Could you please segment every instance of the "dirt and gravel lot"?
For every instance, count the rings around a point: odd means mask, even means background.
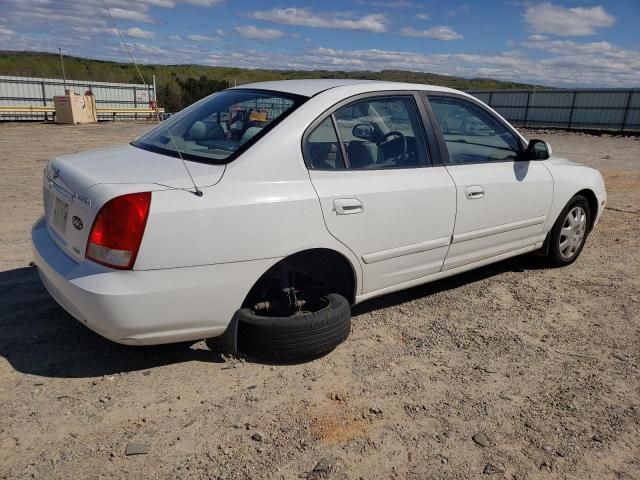
[[[34,124],[0,124],[0,448],[0,478],[183,478],[264,479],[509,478],[640,479],[640,141],[636,138],[540,132],[527,134],[548,139],[557,153],[602,169],[610,194],[609,207],[577,263],[565,269],[543,269],[530,259],[515,259],[460,276],[371,301],[353,309],[353,332],[347,341],[326,357],[297,365],[266,364],[221,356],[208,350],[204,343],[146,348],[124,347],[102,339],[71,318],[47,294],[30,264],[29,229],[41,210],[41,170],[51,156],[126,140],[149,127],[137,122],[72,127]],[[127,456],[125,450],[137,445],[147,453]]]

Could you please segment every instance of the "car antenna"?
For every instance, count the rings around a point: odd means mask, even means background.
[[[148,85],[143,76],[130,50],[107,5],[106,0],[102,0],[103,5],[127,52],[131,61],[134,65],[143,83],[149,92]],[[203,192],[198,187],[175,141],[173,136],[170,131],[169,127],[165,123],[165,128],[176,151],[193,186],[193,191],[187,190],[199,197],[203,197]],[[154,107],[156,111],[156,117],[159,118],[159,112],[157,104],[157,101],[154,102]]]

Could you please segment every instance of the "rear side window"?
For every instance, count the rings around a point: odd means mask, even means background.
[[[512,161],[518,159],[521,147],[519,140],[496,119],[486,111],[471,102],[452,97],[438,96],[429,96],[429,101],[443,135],[448,150],[450,163],[455,164],[482,163],[498,161]]]
[[[332,118],[328,117],[316,127],[312,133],[307,137],[307,149],[308,163],[311,168],[322,170],[327,170],[344,169],[345,167],[340,147],[333,124]]]
[[[316,169],[335,169],[366,170],[422,167],[430,164],[422,123],[413,96],[409,95],[384,97],[379,96],[358,100],[339,109],[319,124],[307,138],[306,154],[308,167]],[[338,133],[334,130],[337,125]]]

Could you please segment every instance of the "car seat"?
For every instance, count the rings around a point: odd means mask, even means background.
[[[350,168],[355,169],[365,169],[370,168],[378,162],[380,154],[379,147],[374,142],[360,141],[351,141],[348,145],[347,152]]]

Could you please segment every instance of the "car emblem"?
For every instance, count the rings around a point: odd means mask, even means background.
[[[72,219],[72,223],[74,227],[78,230],[82,230],[83,226],[83,222],[82,221],[79,217],[75,216],[73,216]]]
[[[56,179],[59,177],[60,173],[60,169],[52,166],[53,176],[53,177],[51,178]]]

